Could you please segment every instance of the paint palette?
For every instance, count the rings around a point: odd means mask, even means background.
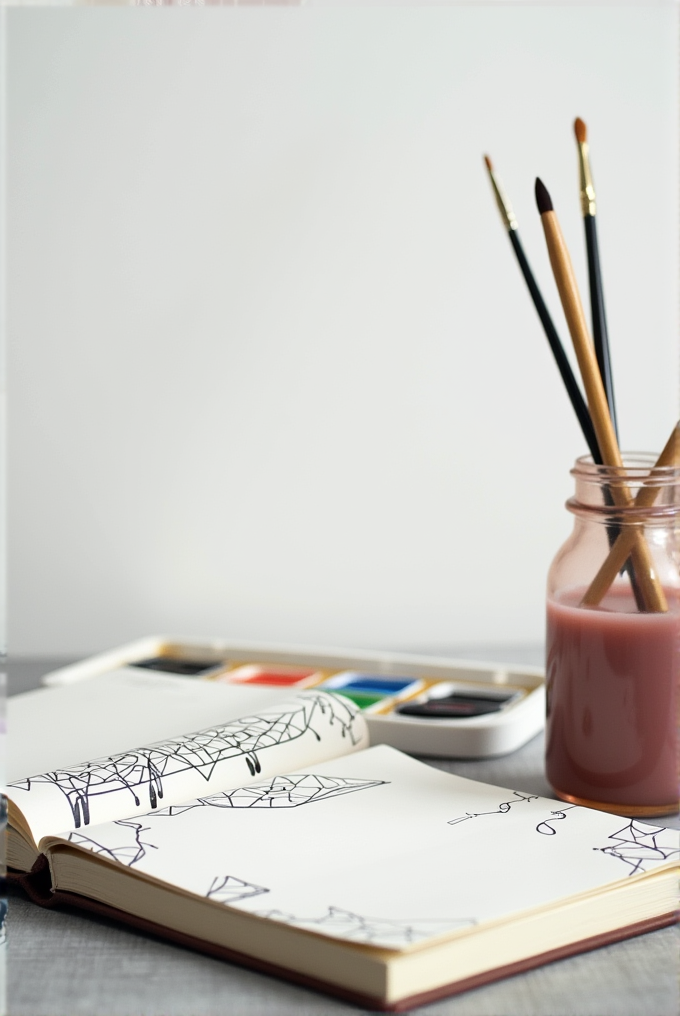
[[[383,675],[353,671],[343,671],[320,683],[325,690],[332,690],[350,699],[369,715],[380,713],[392,708],[396,701],[407,698],[424,688],[424,682],[416,678],[406,676],[388,677]]]
[[[409,753],[428,756],[481,758],[508,753],[518,748],[542,729],[545,709],[544,674],[539,668],[477,663],[425,656],[315,649],[307,647],[252,646],[224,642],[155,638],[145,639],[45,675],[43,684],[64,685],[115,672],[171,675],[181,682],[210,681],[224,688],[225,695],[244,694],[237,689],[252,688],[247,694],[261,696],[264,705],[298,691],[317,687],[350,698],[365,714],[373,744],[386,743]]]
[[[318,683],[323,677],[322,673],[312,668],[281,665],[247,664],[230,670],[225,673],[223,667],[216,678],[223,682],[286,688],[303,688]]]

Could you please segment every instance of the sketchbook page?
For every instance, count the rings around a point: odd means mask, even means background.
[[[240,790],[205,795],[180,805],[161,808],[150,814],[66,834],[71,843],[199,896],[287,924],[350,941],[396,949],[536,908],[646,872],[678,858],[678,833],[528,794],[489,786],[438,771],[385,745],[312,767],[296,774],[263,779]]]
[[[300,693],[257,713],[130,751],[98,759],[13,782],[6,791],[11,802],[15,802],[28,824],[36,843],[48,833],[66,829],[85,829],[91,825],[123,818],[131,819],[152,809],[165,808],[202,795],[226,790],[365,747],[369,743],[366,723],[356,706],[346,697],[312,690]]]
[[[7,701],[8,736],[7,781],[13,782],[34,774],[78,764],[84,760],[121,753],[132,748],[240,717],[288,697],[291,689],[274,689],[261,686],[201,680],[156,672],[130,666],[120,668],[70,685],[38,689],[9,697]]]

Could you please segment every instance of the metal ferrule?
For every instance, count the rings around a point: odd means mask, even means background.
[[[518,229],[518,223],[509,200],[498,180],[494,172],[490,170],[489,173],[497,204],[502,218],[506,228],[510,231]]]
[[[594,188],[590,169],[588,144],[585,142],[578,145],[579,155],[580,182],[581,192],[581,204],[583,216],[595,216],[596,212],[596,201]]]

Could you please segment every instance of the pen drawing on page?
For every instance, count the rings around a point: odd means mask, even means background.
[[[98,796],[122,791],[129,795],[131,806],[139,807],[143,796],[148,795],[150,808],[154,810],[164,795],[165,785],[173,777],[192,770],[208,782],[219,764],[230,759],[243,758],[248,775],[254,776],[261,771],[260,754],[270,748],[297,740],[308,733],[321,742],[323,728],[333,727],[354,746],[361,740],[361,719],[356,709],[346,698],[326,693],[305,693],[283,711],[250,716],[180,737],[166,740],[147,747],[14,782],[11,787],[26,791],[39,784],[53,785],[64,795],[70,808],[75,828],[90,824],[90,801]]]
[[[206,895],[209,898],[221,903],[228,904],[262,894],[269,893],[269,889],[240,879],[228,874],[227,876],[216,876],[212,881]]]
[[[476,921],[470,918],[438,919],[419,918],[415,919],[397,919],[368,917],[334,906],[329,906],[325,914],[318,917],[299,917],[287,912],[278,910],[255,911],[256,916],[276,920],[289,925],[319,932],[364,944],[376,944],[397,947],[401,947],[447,932],[475,925]]]
[[[566,818],[566,813],[576,807],[575,805],[566,805],[560,809],[551,811],[551,818],[541,821],[536,827],[536,831],[544,835],[555,835],[557,831],[555,827],[555,823]]]
[[[471,819],[509,813],[513,805],[523,802],[529,803],[534,800],[539,800],[538,795],[528,795],[517,791],[513,791],[514,798],[501,802],[497,808],[489,812],[473,813],[467,812],[463,815],[448,821],[448,825],[456,825]]]
[[[116,830],[116,842],[113,846],[104,845],[83,834],[75,832],[69,833],[68,840],[75,845],[83,847],[96,854],[130,867],[140,861],[146,854],[149,849],[158,849],[155,845],[141,838],[142,834],[149,831],[150,827],[131,820],[120,820],[111,824],[122,829],[120,833]]]
[[[386,785],[387,781],[308,774],[277,776],[258,784],[219,793],[149,813],[143,817],[153,825],[131,820],[118,820],[99,828],[100,839],[113,837],[113,842],[100,842],[80,832],[71,832],[68,837],[71,843],[130,867],[142,860],[149,850],[158,850],[158,846],[141,835],[151,833],[155,819],[181,815],[200,807],[213,807],[226,810],[259,808],[270,810],[290,809],[382,785]]]
[[[610,845],[603,847],[594,847],[593,850],[620,860],[630,867],[629,875],[637,874],[648,870],[649,862],[658,863],[670,860],[674,856],[680,856],[680,849],[677,845],[677,834],[674,830],[641,825],[632,820],[607,838],[613,841]],[[662,843],[662,839],[667,839],[669,843]]]
[[[174,816],[195,808],[208,806],[227,809],[238,808],[261,808],[272,809],[291,808],[385,784],[384,780],[370,780],[310,774],[276,776],[269,780],[231,791],[225,791],[179,805],[173,805],[155,812],[156,816]]]

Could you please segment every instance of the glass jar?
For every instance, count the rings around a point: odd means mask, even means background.
[[[578,459],[572,472],[576,483],[575,495],[565,505],[575,517],[573,532],[554,559],[548,575],[546,667],[547,701],[546,776],[557,794],[563,800],[630,816],[663,815],[678,810],[680,670],[680,465],[656,467],[654,455],[624,455],[624,468],[595,465],[589,456]]]

